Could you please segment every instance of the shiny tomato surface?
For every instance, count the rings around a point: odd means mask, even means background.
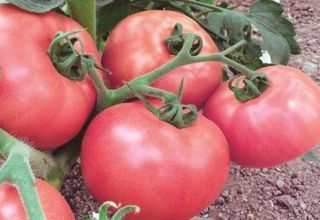
[[[218,52],[216,45],[207,33],[192,19],[178,12],[162,10],[152,10],[137,13],[130,16],[121,21],[112,31],[107,40],[102,59],[102,65],[111,71],[110,80],[110,86],[116,88],[138,76],[153,70],[167,63],[175,57],[168,52],[165,41],[171,34],[176,22],[183,25],[183,33],[194,33],[199,35],[203,40],[203,48],[200,55],[214,53]],[[159,80],[152,84],[156,87],[177,93],[182,78],[184,78],[184,82],[183,103],[194,104],[198,107],[201,108],[222,79],[222,65],[218,62],[205,62],[192,64],[180,67],[172,71]]]
[[[187,220],[198,213],[212,202],[218,195],[222,189],[227,177],[229,165],[229,152],[227,143],[224,136],[218,127],[200,114],[198,120],[190,127],[179,129],[157,118],[140,103],[126,103],[114,106],[100,113],[90,124],[83,140],[81,155],[81,167],[85,182],[90,191],[100,202],[111,201],[125,205],[132,204],[138,205],[142,211],[138,214],[129,216],[128,219],[159,220],[173,219],[178,220]]]
[[[54,12],[42,14],[36,14],[27,12],[10,5],[0,5],[0,63],[1,69],[0,92],[0,127],[17,137],[30,141],[37,148],[45,150],[53,149],[67,142],[71,139],[79,132],[94,106],[96,97],[96,92],[91,82],[88,78],[80,82],[72,81],[64,77],[58,73],[47,54],[48,48],[55,35],[60,31],[66,32],[82,30],[78,35],[84,42],[84,51],[95,56],[98,61],[100,59],[94,43],[90,36],[81,26],[71,19]]]
[[[320,142],[320,89],[312,80],[299,70],[291,67],[278,65],[262,68],[256,71],[266,74],[270,81],[270,87],[260,96],[244,103],[239,102],[228,88],[227,83],[224,84],[216,90],[204,108],[204,115],[213,121],[221,128],[225,135],[230,146],[231,160],[243,166],[256,167],[272,167],[286,162],[304,154]]]

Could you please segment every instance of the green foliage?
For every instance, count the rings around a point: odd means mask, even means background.
[[[254,47],[260,47],[264,50],[268,51],[271,56],[273,63],[278,64],[287,64],[291,53],[296,54],[300,54],[300,49],[294,37],[295,33],[293,26],[289,21],[282,16],[283,10],[279,4],[270,0],[260,0],[251,6],[248,13],[242,13],[234,11],[222,12],[223,13],[213,12],[208,13],[207,18],[208,25],[211,31],[218,36],[231,45],[247,36],[247,34],[251,34],[251,28],[253,27],[257,28],[262,38],[260,43],[256,42]]]
[[[97,34],[100,38],[105,34],[106,34],[111,31],[116,24],[121,20],[132,13],[133,13],[134,10],[131,5],[131,2],[126,0],[116,0],[118,1],[113,1],[107,4],[105,4],[97,9]]]
[[[23,153],[12,150],[9,156],[5,162],[0,168],[0,184],[4,182],[9,182],[15,185],[20,195],[25,206],[30,220],[45,220],[44,214],[35,186],[35,178],[31,169],[29,162],[29,157],[28,153],[23,152]]]
[[[288,60],[289,60],[290,52],[294,54],[300,54],[300,49],[295,39],[294,40],[295,33],[293,25],[286,19],[282,16],[283,10],[279,4],[275,2],[268,0],[262,0],[251,6],[249,14],[247,16],[254,26],[258,28],[262,36],[263,40],[262,47],[270,53],[273,63],[287,64]]]
[[[70,16],[80,23],[83,27],[87,28],[89,32],[93,37],[96,41],[96,32],[97,34],[96,25],[97,27],[96,20],[96,7],[95,0],[68,0],[67,2],[69,10]]]
[[[215,0],[199,0],[197,1],[203,2],[208,4],[212,4],[210,5],[214,4]]]
[[[291,53],[296,54],[300,54],[300,49],[295,39],[295,32],[292,24],[287,19],[282,16],[283,10],[279,4],[271,0],[261,0],[252,5],[247,13],[240,12],[236,11],[226,3],[222,3],[218,6],[215,6],[201,2],[192,0],[180,1],[163,1],[168,9],[178,10],[183,12],[195,20],[205,29],[209,32],[221,50],[225,49],[243,39],[249,40],[249,45],[241,49],[238,54],[231,54],[229,57],[247,66],[247,67],[256,69],[260,67],[265,66],[259,58],[262,50],[268,51],[274,64],[287,64]],[[251,34],[255,31],[259,32],[255,35]]]
[[[260,0],[253,4],[247,13],[239,12],[224,2],[217,6],[214,0],[108,0],[49,0],[45,1],[37,0],[10,0],[8,1],[30,11],[43,12],[50,10],[67,2],[69,15],[86,27],[95,39],[99,48],[102,49],[107,36],[117,23],[129,15],[143,10],[162,9],[176,10],[184,13],[192,18],[208,31],[221,50],[228,48],[243,39],[248,40],[248,45],[229,55],[230,58],[250,68],[256,69],[266,65],[259,59],[262,50],[268,51],[274,64],[287,64],[291,54],[299,54],[300,50],[299,46],[295,39],[295,32],[293,26],[287,19],[282,16],[283,12],[281,5],[271,0]],[[257,30],[257,34],[252,35],[253,31]]]
[[[65,3],[65,0],[45,0],[47,1],[41,0],[6,0],[9,2],[25,10],[38,13],[41,13],[49,11],[62,5]]]

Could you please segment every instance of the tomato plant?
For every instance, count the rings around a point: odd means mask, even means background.
[[[71,209],[67,203],[57,190],[44,181],[37,179],[36,182],[36,187],[39,195],[40,201],[44,210],[47,220],[74,220],[74,216]],[[2,183],[0,186],[0,220],[28,220],[27,216],[17,190],[14,186],[7,183]]]
[[[231,160],[241,165],[252,167],[268,167],[275,166],[288,161],[305,153],[320,142],[320,89],[314,82],[299,70],[291,67],[278,65],[262,68],[256,71],[264,73],[268,76],[270,85],[262,95],[256,98],[243,103],[239,102],[228,88],[228,83],[225,83],[217,89],[209,100],[204,109],[204,115],[213,121],[222,129],[229,143],[231,156]]]
[[[227,143],[220,129],[213,123],[201,115],[193,125],[187,128],[179,129],[158,119],[140,103],[126,103],[114,106],[98,114],[89,126],[84,137],[81,153],[81,167],[85,182],[92,194],[101,202],[111,200],[125,205],[132,204],[138,205],[141,209],[140,214],[131,218],[146,219],[187,219],[197,214],[211,202],[220,192],[227,177],[229,162],[229,153]]]
[[[0,116],[0,127],[13,134],[18,137],[23,138],[31,142],[40,149],[53,149],[65,143],[74,137],[81,129],[93,108],[95,103],[96,93],[94,88],[88,78],[81,82],[72,81],[60,75],[52,64],[47,53],[50,42],[59,31],[69,31],[82,30],[83,28],[71,19],[54,12],[43,14],[35,14],[24,11],[13,6],[5,5],[1,5],[0,8],[1,19],[0,24],[0,29],[2,33],[0,37],[0,63],[1,67],[0,98],[1,107]],[[92,54],[99,59],[95,44],[87,32],[83,31],[77,35],[82,38],[86,53]]]
[[[39,199],[33,183],[34,173],[59,187],[66,172],[79,153],[77,147],[82,135],[58,151],[40,152],[17,138],[26,139],[42,150],[51,150],[67,142],[79,132],[96,102],[96,113],[102,112],[93,120],[86,133],[81,152],[82,170],[85,182],[92,193],[101,203],[110,200],[129,206],[121,207],[111,219],[121,219],[129,212],[141,212],[138,216],[129,215],[129,219],[187,219],[197,214],[211,202],[220,192],[227,177],[229,161],[229,149],[224,135],[217,126],[198,112],[194,105],[183,105],[190,103],[202,108],[214,90],[219,86],[222,76],[221,62],[229,66],[234,73],[242,72],[244,76],[242,88],[232,87],[238,100],[228,91],[226,85],[220,87],[206,106],[204,114],[220,125],[230,142],[232,159],[240,164],[255,167],[275,166],[304,153],[319,141],[319,101],[314,97],[319,97],[319,89],[296,70],[281,66],[260,69],[267,75],[257,73],[253,70],[264,65],[260,60],[261,50],[268,51],[274,64],[287,64],[290,53],[297,54],[300,50],[295,39],[293,26],[282,15],[281,5],[271,1],[259,1],[251,6],[248,13],[240,13],[225,5],[216,5],[211,1],[152,1],[45,1],[8,0],[9,2],[32,12],[46,12],[54,8],[61,13],[49,12],[45,14],[28,13],[12,6],[0,6],[0,63],[1,67],[0,90],[0,155],[6,159],[0,167],[0,218],[25,218],[44,220],[46,214],[49,219],[60,219],[66,209],[68,219],[74,219],[60,195],[57,206],[51,201],[55,196],[43,189],[47,184],[38,180]],[[94,43],[103,48],[102,38],[111,31],[102,58],[103,65],[112,71],[110,78],[112,89],[108,88],[96,69],[102,69],[96,61],[100,59]],[[99,218],[108,219],[109,209],[120,208],[116,203],[106,202],[99,209]],[[80,22],[87,28],[96,42],[85,32],[78,33],[82,28],[71,19],[60,14],[64,13]],[[151,96],[161,99],[164,105],[158,109],[145,99]],[[25,211],[14,187],[6,184],[8,180],[21,191]],[[137,97],[144,101],[145,107],[140,103],[119,104]],[[253,25],[259,33],[259,41],[251,35]],[[130,16],[121,22],[112,30],[113,26],[124,17],[138,11],[144,11]],[[213,40],[225,51],[219,52]],[[50,198],[50,207],[46,205],[46,198]],[[43,202],[44,212],[39,206]]]
[[[112,31],[107,40],[102,59],[102,65],[111,71],[110,82],[111,87],[116,88],[138,76],[146,73],[172,60],[174,56],[170,54],[165,43],[166,38],[170,36],[176,23],[183,24],[183,32],[190,32],[198,34],[203,40],[203,46],[200,54],[218,53],[218,49],[210,37],[195,21],[180,13],[172,11],[151,10],[134,14],[121,21]],[[182,103],[192,103],[198,107],[202,107],[222,78],[222,68],[220,62],[212,61],[213,62],[195,63],[180,67],[171,72],[151,85],[166,90],[177,93],[181,79],[184,78],[185,83]]]

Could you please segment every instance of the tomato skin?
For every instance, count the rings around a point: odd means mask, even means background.
[[[175,57],[169,53],[164,40],[170,36],[173,28],[176,23],[180,23],[184,26],[183,33],[196,33],[202,37],[204,44],[201,54],[217,53],[218,49],[208,34],[194,21],[188,17],[180,13],[171,11],[159,10],[153,10],[136,13],[130,16],[121,21],[113,30],[109,36],[102,56],[102,65],[111,71],[110,80],[110,86],[116,88],[138,76],[153,70],[165,64]],[[160,88],[177,93],[182,78],[184,78],[184,94],[182,102],[189,104],[195,104],[199,109],[203,106],[214,90],[221,81],[222,77],[222,65],[218,62],[207,62],[188,65],[177,68],[157,81],[153,83],[154,86]]]
[[[36,186],[43,209],[47,220],[75,220],[73,213],[68,204],[58,191],[53,187],[47,183],[37,178],[36,182]],[[23,206],[17,190],[14,186],[7,183],[0,184],[0,220],[28,220],[27,215],[25,210]]]
[[[33,14],[8,5],[0,5],[0,30],[2,34],[0,36],[0,62],[2,73],[2,77],[0,83],[0,127],[18,137],[25,139],[32,143],[38,148],[44,150],[51,150],[67,142],[75,136],[81,129],[92,110],[94,106],[96,98],[96,92],[91,82],[88,78],[81,82],[72,81],[60,75],[52,64],[47,53],[50,43],[58,31],[69,32],[67,31],[83,30],[82,27],[71,19],[58,14],[54,12],[43,14]],[[83,40],[85,47],[85,52],[94,55],[98,61],[100,58],[93,41],[87,32],[82,31],[77,35]]]
[[[227,177],[229,164],[229,153],[227,143],[219,128],[200,114],[196,123],[188,128],[180,129],[159,120],[140,103],[127,103],[114,106],[100,113],[90,124],[83,140],[81,155],[81,167],[85,183],[95,198],[102,202],[112,200],[123,205],[136,204],[142,209],[138,215],[130,215],[128,219],[159,220],[173,219],[178,220],[186,220],[198,213],[215,199],[222,189]]]
[[[261,96],[249,101],[242,103],[236,100],[233,93],[229,90],[226,83],[217,89],[209,100],[204,109],[204,115],[218,125],[224,133],[230,146],[231,160],[241,165],[251,167],[272,167],[286,162],[305,153],[320,142],[320,89],[314,82],[299,70],[291,67],[278,65],[262,68],[256,71],[265,73],[269,78],[270,82],[270,86]]]

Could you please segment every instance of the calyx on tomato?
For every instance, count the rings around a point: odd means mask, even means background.
[[[231,78],[228,84],[228,88],[233,92],[234,92],[235,98],[241,102],[245,102],[255,98],[261,95],[269,86],[269,81],[267,75],[263,73],[254,72],[251,74],[247,74],[243,76],[245,74],[238,75]],[[234,83],[235,80],[235,85]]]
[[[103,68],[96,62],[95,57],[89,54],[84,54],[84,48],[83,41],[77,36],[70,38],[68,37],[70,36],[80,32],[81,31],[74,31],[65,33],[62,32],[58,32],[53,40],[50,45],[48,50],[48,54],[53,64],[59,73],[68,78],[72,80],[80,81],[84,80],[88,73],[92,72],[95,69],[103,70],[105,72],[109,72],[108,70]],[[75,49],[75,43],[80,43],[80,52]]]
[[[167,10],[150,10],[131,15],[121,21],[112,31],[107,40],[105,48],[102,57],[102,63],[103,67],[109,69],[112,73],[109,78],[111,88],[118,88],[129,82],[135,78],[141,76],[166,64],[175,58],[168,49],[166,41],[172,34],[173,27],[179,22],[183,27],[183,33],[193,33],[203,40],[201,42],[198,38],[198,44],[202,44],[201,51],[199,55],[205,55],[217,53],[218,49],[208,33],[204,30],[192,19],[180,13]],[[203,62],[199,62],[181,66],[172,70],[167,74],[156,81],[152,82],[151,86],[172,92],[177,94],[181,79],[184,78],[185,82],[182,104],[193,104],[201,108],[214,90],[220,83],[222,79],[222,67],[219,61],[209,61]],[[180,44],[180,38],[178,35],[173,42]],[[181,46],[177,46],[176,54],[180,47]],[[197,53],[201,50],[196,50]]]
[[[187,105],[181,104],[184,80],[182,78],[179,88],[178,95],[168,92],[163,91],[152,87],[148,87],[149,90],[153,90],[155,92],[163,92],[163,105],[160,107],[156,107],[151,103],[141,94],[133,88],[128,84],[127,85],[133,92],[137,98],[138,98],[143,102],[147,109],[151,111],[159,120],[166,122],[178,128],[184,128],[192,125],[198,118],[198,114],[196,106],[191,104]]]
[[[87,76],[82,82],[74,82],[64,77],[59,74],[46,53],[51,41],[58,31],[68,32],[83,29],[80,25],[70,18],[64,16],[55,12],[51,12],[43,14],[36,14],[24,11],[14,6],[1,3],[0,8],[1,19],[0,24],[1,39],[0,44],[0,63],[1,67],[0,96],[0,127],[17,137],[27,140],[39,149],[46,150],[53,150],[69,141],[78,134],[94,107],[96,99],[96,92],[91,81]],[[90,35],[85,30],[76,34],[85,43],[84,52],[87,54],[92,54],[99,63],[99,55],[94,42]]]
[[[186,35],[182,33],[183,29],[183,26],[179,23],[177,23],[174,27],[171,36],[166,39],[165,41],[167,45],[169,51],[172,55],[176,55],[179,53],[183,46],[185,42],[184,36]],[[201,37],[197,35],[195,39],[194,43],[190,49],[190,54],[194,56],[198,55],[200,53],[203,46],[203,41]]]
[[[186,128],[179,129],[159,120],[140,103],[125,103],[113,106],[99,113],[90,124],[84,136],[81,152],[81,167],[85,182],[91,193],[100,201],[114,201],[125,205],[134,204],[141,208],[139,215],[128,215],[128,219],[153,220],[173,219],[182,220],[188,219],[197,214],[219,195],[227,178],[229,166],[229,154],[228,145],[223,134],[217,126],[200,114],[197,121],[193,125]]]
[[[228,88],[228,81],[220,86],[213,94],[204,108],[203,114],[219,126],[224,133],[230,146],[231,160],[241,165],[251,167],[270,167],[279,165],[304,154],[320,142],[320,89],[312,80],[299,70],[291,67],[278,65],[259,69],[258,72],[264,73],[269,79],[270,86],[259,96],[246,102],[240,102]]]

